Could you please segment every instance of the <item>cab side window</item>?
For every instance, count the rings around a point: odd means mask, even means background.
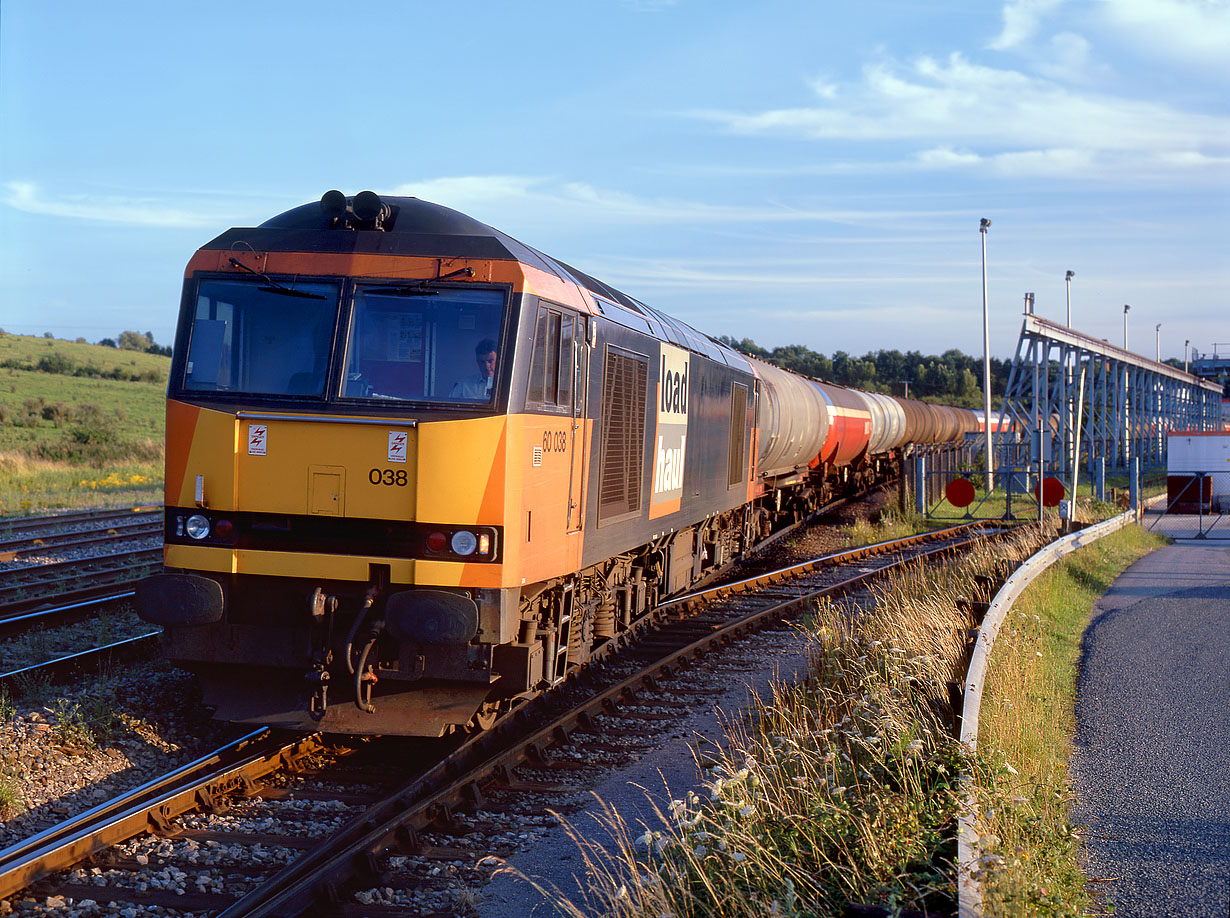
[[[577,339],[582,320],[578,315],[561,307],[543,302],[539,306],[526,402],[531,406],[549,411],[568,412],[572,410],[574,390],[573,384],[577,366]]]

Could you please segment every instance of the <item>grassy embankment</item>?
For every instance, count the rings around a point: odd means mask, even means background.
[[[169,357],[74,342],[2,333],[0,337],[0,516],[24,515],[57,509],[156,504],[162,501],[164,404]]]
[[[982,729],[993,738],[972,758],[953,737],[947,682],[961,680],[967,630],[972,623],[956,587],[979,576],[1001,575],[1037,549],[1043,541],[1031,526],[1012,541],[986,550],[947,571],[913,569],[877,591],[876,613],[853,621],[846,610],[828,604],[818,609],[810,628],[814,649],[813,672],[806,684],[779,684],[765,701],[728,731],[722,754],[703,764],[701,791],[670,803],[659,827],[628,827],[614,811],[605,815],[623,844],[613,852],[578,841],[588,864],[592,906],[616,916],[842,915],[849,903],[950,913],[955,911],[953,824],[961,801],[961,775],[975,773],[981,782],[983,807],[996,819],[982,828],[1000,836],[1000,854],[985,861],[990,914],[1081,914],[1085,903],[1074,835],[1067,819],[1066,760],[1070,736],[1076,654],[1092,601],[1123,567],[1155,544],[1133,527],[1073,556],[1028,595],[1001,639],[1017,652],[996,654],[996,680],[986,696],[1000,703]],[[583,911],[556,897],[565,914]],[[1007,711],[1012,725],[1006,732],[999,716]]]
[[[1122,570],[1143,555],[1164,544],[1165,540],[1134,525],[1072,554],[1040,577],[1015,604],[997,639],[984,695],[979,728],[982,766],[978,773],[984,846],[990,841],[983,886],[988,916],[1089,915],[1093,906],[1081,868],[1080,832],[1067,817],[1072,795],[1066,768],[1075,727],[1074,704],[1081,638],[1095,603]]]

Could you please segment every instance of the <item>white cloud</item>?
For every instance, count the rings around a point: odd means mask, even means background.
[[[532,194],[535,187],[543,182],[542,178],[523,176],[490,175],[486,176],[465,176],[445,177],[402,184],[390,190],[389,194],[413,196],[465,210],[469,206],[493,199],[525,198]]]
[[[593,224],[596,220],[605,225],[618,221],[646,224],[682,223],[709,224],[785,223],[827,222],[872,225],[884,219],[898,219],[913,215],[904,209],[871,212],[864,208],[838,209],[776,205],[771,202],[752,205],[712,204],[685,199],[642,197],[581,182],[568,182],[549,177],[507,176],[440,177],[407,183],[389,189],[388,194],[413,195],[469,214],[478,219],[508,231],[535,221],[552,226]]]
[[[1133,43],[1141,53],[1165,58],[1178,66],[1189,67],[1194,64],[1217,72],[1224,76],[1230,75],[1230,0],[1114,0],[1097,5],[1103,22]]]
[[[192,228],[217,225],[225,208],[218,208],[217,214],[191,211],[170,205],[153,198],[109,195],[79,194],[44,195],[35,183],[15,181],[6,182],[0,200],[9,207],[28,213],[78,220],[104,222],[158,228]]]
[[[1106,75],[1109,69],[1102,65],[1093,65],[1090,44],[1083,36],[1069,32],[1061,32],[1051,37],[1043,53],[1036,55],[1034,66],[1038,73],[1052,80],[1070,83],[1086,83],[1096,75]]]
[[[744,113],[724,111],[692,112],[693,116],[719,123],[732,132],[749,135],[770,134],[827,140],[923,142],[937,149],[969,148],[959,154],[970,165],[969,151],[988,156],[1045,157],[1056,163],[1055,151],[1071,151],[1060,157],[1075,165],[1112,158],[1119,168],[1149,167],[1168,157],[1172,165],[1218,158],[1230,150],[1230,118],[1181,111],[1159,103],[1075,90],[1055,81],[1017,71],[976,64],[955,53],[943,61],[924,56],[908,66],[882,64],[866,68],[862,83],[841,92],[842,105],[825,98],[814,107]],[[1070,60],[1076,63],[1084,52],[1083,40],[1073,36],[1065,39]]]
[[[988,47],[995,50],[1005,50],[1017,47],[1031,40],[1039,27],[1039,21],[1043,16],[1062,4],[1063,0],[1010,0],[1002,10],[1003,26],[1001,33],[989,43]]]

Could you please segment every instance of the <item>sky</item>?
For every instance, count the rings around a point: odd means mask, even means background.
[[[1009,359],[1016,350],[1025,292],[1033,292],[1038,315],[1067,322],[1065,272],[1071,270],[1072,327],[1122,345],[1126,304],[1129,349],[1182,359],[1185,340],[1198,352],[1230,354],[1230,0],[858,0],[569,0],[565,2],[260,0],[246,5],[82,0],[5,0],[0,6],[0,329],[95,341],[132,328],[170,344],[186,265],[194,250],[231,226],[252,226],[333,189],[414,195],[464,212],[709,334],[855,355],[881,349],[983,353],[983,217],[991,354]]]

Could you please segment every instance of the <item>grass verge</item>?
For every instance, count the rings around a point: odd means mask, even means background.
[[[1067,767],[1075,726],[1074,703],[1081,639],[1095,602],[1126,567],[1166,541],[1135,526],[1129,526],[1070,555],[1038,578],[1015,603],[995,643],[980,719],[978,780],[981,820],[984,902],[988,916],[1076,916],[1089,914],[1093,906],[1080,865],[1080,838],[1068,815],[1072,796]]]
[[[37,458],[21,453],[0,453],[0,516],[18,516],[60,509],[160,505],[163,500],[163,466],[161,458],[143,461],[123,461],[108,463],[99,468]]]

